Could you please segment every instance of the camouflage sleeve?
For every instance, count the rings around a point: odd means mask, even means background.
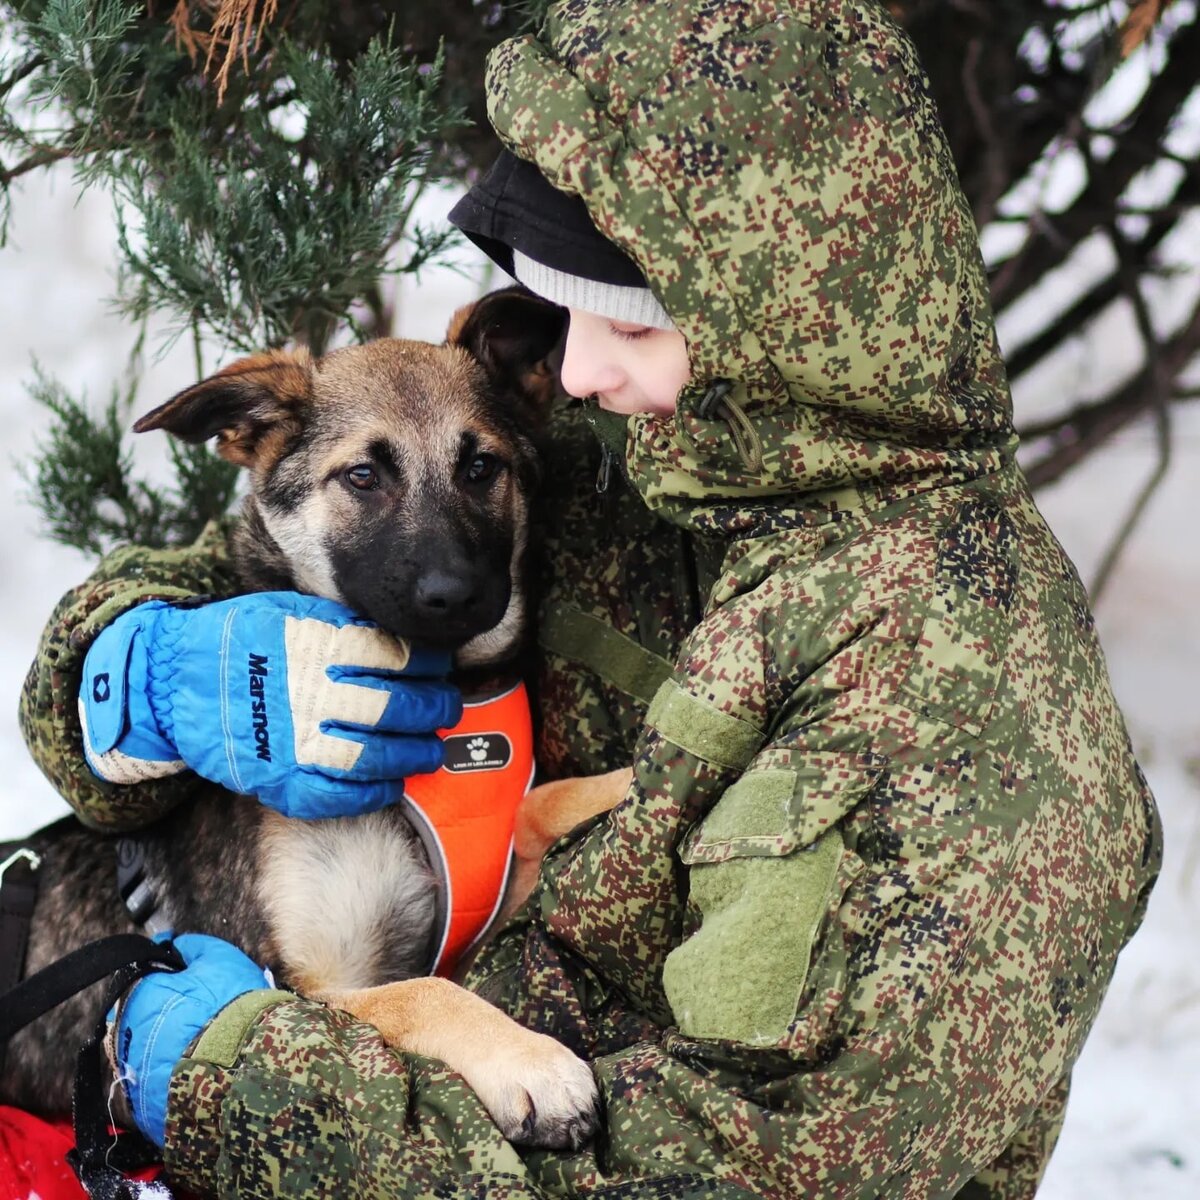
[[[165,1156],[171,1178],[200,1194],[234,1195],[246,1199],[286,1196],[290,1200],[366,1200],[441,1197],[451,1200],[533,1200],[546,1194],[528,1165],[502,1136],[463,1079],[433,1061],[390,1051],[373,1029],[315,1003],[267,991],[241,997],[215,1019],[171,1077]],[[752,1200],[747,1192],[703,1178],[674,1176],[619,1190],[624,1200]]]
[[[197,778],[189,773],[132,786],[112,786],[93,775],[84,758],[77,700],[83,661],[96,635],[123,612],[151,599],[178,600],[201,596],[230,596],[237,590],[228,555],[228,526],[211,522],[193,545],[177,549],[124,548],[107,556],[88,580],[66,594],[54,609],[25,682],[19,706],[19,725],[33,758],[56,790],[67,800],[83,822],[102,831],[135,828],[159,817],[188,795]]]
[[[1161,832],[1093,643],[1053,661],[1040,613],[1063,610],[1061,571],[1029,572],[1009,610],[948,580],[945,589],[913,585],[920,569],[944,575],[950,562],[934,552],[902,558],[879,551],[883,533],[840,557],[823,560],[823,573],[782,572],[732,597],[697,628],[647,710],[626,801],[558,845],[546,861],[538,891],[473,965],[470,984],[524,1024],[556,1037],[592,1062],[603,1100],[603,1135],[579,1153],[511,1155],[460,1082],[435,1066],[388,1053],[370,1031],[300,1000],[274,1005],[235,1035],[224,1018],[174,1077],[167,1156],[178,1177],[202,1191],[244,1195],[653,1196],[867,1197],[913,1195],[1030,1195],[1056,1133],[1066,1078],[1095,1016],[1120,950],[1136,928],[1161,857]]]

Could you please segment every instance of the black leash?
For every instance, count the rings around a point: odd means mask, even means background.
[[[125,1134],[116,1138],[110,1133],[104,1084],[106,1076],[103,1046],[107,1033],[107,1013],[140,977],[157,970],[182,970],[186,964],[172,943],[136,938],[146,945],[137,960],[129,960],[114,973],[106,994],[102,1014],[77,1059],[73,1101],[73,1116],[76,1145],[66,1158],[91,1200],[151,1200],[169,1200],[171,1193],[161,1182],[146,1184],[129,1178],[123,1173],[160,1160],[159,1150],[137,1134]]]
[[[187,965],[172,942],[156,942],[139,934],[119,934],[87,944],[10,989],[0,1003],[0,1046],[29,1023],[83,989],[112,976],[99,1020],[78,1055],[74,1087],[73,1112],[76,1147],[66,1157],[91,1200],[131,1200],[170,1197],[163,1184],[143,1184],[127,1178],[122,1172],[159,1160],[159,1151],[137,1135],[113,1136],[109,1131],[104,1044],[107,1028],[107,1013],[132,984],[145,975],[158,970],[179,971]]]

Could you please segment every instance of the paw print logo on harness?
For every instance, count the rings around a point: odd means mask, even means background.
[[[444,769],[452,773],[503,769],[512,759],[512,747],[508,738],[501,732],[488,732],[477,734],[444,737],[445,757]]]

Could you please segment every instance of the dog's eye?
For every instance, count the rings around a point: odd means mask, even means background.
[[[466,470],[466,478],[471,482],[476,483],[485,482],[493,478],[502,465],[500,460],[496,456],[484,453],[476,455],[469,463]]]
[[[348,483],[357,490],[367,491],[376,489],[379,485],[378,475],[373,467],[363,464],[349,468],[345,473],[345,477]]]

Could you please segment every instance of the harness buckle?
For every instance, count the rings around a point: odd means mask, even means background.
[[[125,836],[116,840],[116,852],[118,892],[134,924],[140,927],[153,936],[168,930],[169,926],[163,918],[158,897],[145,877],[145,851],[142,843],[136,836]]]

